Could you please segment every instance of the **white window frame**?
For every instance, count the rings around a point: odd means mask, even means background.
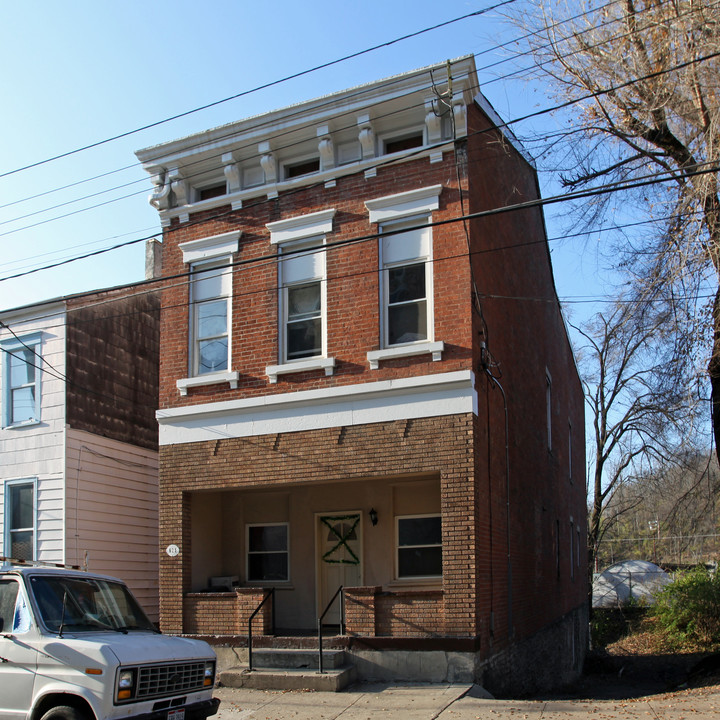
[[[422,346],[424,350],[434,339],[434,303],[432,247],[432,234],[429,227],[427,231],[429,236],[427,252],[422,254],[418,253],[416,257],[408,258],[398,261],[387,261],[383,249],[386,240],[392,241],[393,233],[405,229],[416,228],[425,225],[430,219],[426,216],[420,216],[400,221],[386,223],[380,226],[380,257],[381,277],[380,290],[381,298],[380,303],[382,310],[380,317],[381,347],[386,350],[394,350],[411,346]],[[401,343],[398,342],[391,344],[389,338],[389,320],[390,306],[389,274],[394,269],[413,265],[423,265],[425,278],[425,338]]]
[[[430,233],[426,262],[427,340],[389,346],[387,340],[386,270],[382,255],[383,237],[379,238],[380,271],[380,341],[381,349],[367,352],[367,358],[370,369],[378,369],[383,360],[428,354],[432,356],[433,361],[441,361],[445,343],[435,340],[434,329],[433,246],[432,229],[428,229]],[[427,224],[432,221],[432,212],[438,209],[442,185],[436,185],[365,201],[370,223],[377,223],[380,231],[384,229],[391,230],[393,223],[405,223],[412,220],[412,225],[407,226]]]
[[[42,335],[40,331],[20,337],[4,340],[0,344],[2,355],[2,427],[20,427],[39,424],[41,417],[41,413]],[[12,400],[13,390],[21,388],[14,388],[11,384],[11,357],[17,357],[27,349],[34,353],[35,378],[34,383],[30,383],[21,387],[34,386],[34,413],[32,418],[19,421],[13,421],[13,404]]]
[[[427,513],[423,514],[399,515],[395,516],[395,536],[394,540],[395,548],[395,578],[399,581],[432,580],[437,580],[442,578],[442,566],[440,575],[400,575],[400,523],[404,520],[412,520],[430,518],[436,518],[440,519],[442,529],[442,518],[440,513]],[[431,545],[415,545],[417,546],[405,545],[401,548],[424,547],[422,548],[439,547],[442,555],[443,548],[441,536],[440,543]]]
[[[227,267],[230,262],[230,258],[193,264],[191,268],[190,285],[190,341],[190,375],[197,378],[227,373],[231,365],[231,324],[232,270]],[[220,303],[224,300],[225,306],[225,332],[214,337],[226,339],[227,347],[226,367],[219,370],[202,372],[200,368],[200,342],[208,340],[213,340],[212,336],[202,337],[199,334],[200,321],[198,312],[201,307],[212,303]],[[197,300],[194,294],[196,283],[202,282],[201,275],[216,277],[227,275],[228,289],[227,294],[222,294],[201,300]]]
[[[230,284],[227,300],[228,361],[226,370],[212,373],[197,374],[195,335],[196,325],[193,293],[192,274],[189,279],[188,353],[189,363],[188,369],[189,377],[177,380],[176,384],[181,395],[186,395],[189,388],[217,384],[228,383],[231,388],[237,388],[239,373],[232,370],[232,268],[228,267],[224,271],[230,273]],[[183,256],[183,261],[191,271],[201,271],[203,265],[230,265],[233,254],[238,252],[241,231],[240,230],[181,243],[179,247]]]
[[[278,248],[279,254],[279,264],[278,271],[280,292],[279,297],[279,315],[280,321],[279,344],[281,364],[289,365],[296,363],[311,362],[317,358],[327,358],[327,295],[325,235],[305,240],[298,240],[283,244]],[[320,289],[320,347],[316,353],[302,358],[289,358],[288,353],[288,331],[289,325],[288,292],[291,288],[315,283],[319,283]],[[292,261],[292,256],[312,255],[318,256],[314,265],[318,266],[319,272],[311,277],[306,277],[296,281],[287,281],[285,277],[285,261]]]
[[[326,376],[331,376],[334,372],[335,358],[328,356],[327,339],[327,284],[325,238],[333,229],[333,221],[336,211],[332,208],[325,210],[270,223],[266,225],[271,234],[271,244],[278,246],[278,364],[266,366],[266,374],[271,384],[276,383],[279,375],[316,370],[323,370]],[[319,354],[307,358],[288,359],[285,339],[287,326],[286,285],[283,279],[282,257],[296,249],[302,249],[305,245],[319,248],[311,252],[322,254],[317,259],[322,272],[317,278],[321,283],[321,350]]]
[[[388,133],[384,133],[379,136],[379,145],[382,156],[383,155],[417,152],[428,145],[426,126],[419,126],[408,127],[403,130],[393,131]],[[389,153],[386,148],[387,144],[417,136],[419,134],[421,137],[421,144],[415,147],[396,151]]]
[[[290,554],[290,527],[288,522],[265,522],[263,523],[247,523],[245,527],[245,579],[247,583],[285,583],[290,582],[291,577]],[[268,580],[254,579],[250,578],[250,557],[251,553],[250,546],[250,530],[255,527],[285,527],[286,531],[286,549],[284,550],[287,560],[287,576],[281,580]],[[256,551],[252,554],[270,554],[271,550],[266,552]],[[273,553],[277,553],[281,551],[272,551]]]
[[[14,480],[6,481],[4,489],[4,531],[3,535],[4,551],[5,555],[10,556],[12,552],[12,533],[32,531],[32,556],[29,560],[35,560],[37,556],[37,478],[26,478]],[[32,489],[32,517],[33,523],[31,527],[13,528],[11,522],[12,514],[11,489],[29,485]]]

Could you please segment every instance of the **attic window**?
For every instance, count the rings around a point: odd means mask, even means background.
[[[384,146],[385,154],[390,154],[406,150],[423,146],[424,142],[422,130],[413,134],[384,141]]]
[[[319,158],[314,158],[312,159],[303,161],[298,163],[285,165],[285,178],[290,179],[306,175],[320,171],[320,162]]]
[[[200,189],[198,191],[198,197],[199,201],[202,201],[221,196],[226,194],[226,183],[223,182],[219,184]]]

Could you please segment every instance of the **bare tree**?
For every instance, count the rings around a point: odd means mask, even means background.
[[[588,556],[590,573],[594,568],[599,546],[605,534],[622,515],[639,503],[636,495],[621,492],[623,487],[637,478],[649,475],[659,466],[666,467],[680,457],[687,438],[693,435],[697,404],[688,389],[693,387],[679,359],[674,309],[657,301],[638,308],[635,303],[621,300],[608,315],[598,314],[586,328],[575,328],[584,340],[584,345],[579,351],[586,401],[590,408],[594,432],[593,472],[588,478],[588,496],[591,503],[588,524]],[[611,504],[614,512],[606,512]]]
[[[624,209],[636,219],[643,209],[654,222],[655,232],[625,236],[613,249],[618,264],[633,274],[635,299],[641,303],[655,295],[660,287],[683,316],[672,326],[684,335],[684,360],[707,370],[711,386],[713,426],[716,450],[720,445],[720,197],[718,193],[718,169],[720,145],[720,12],[717,0],[581,0],[568,5],[546,0],[531,0],[534,13],[525,6],[515,19],[523,28],[536,60],[536,71],[552,87],[557,99],[573,114],[569,128],[554,138],[552,156],[565,185],[573,189],[589,189],[599,184],[642,179],[651,183],[624,197],[633,203]],[[614,194],[583,201],[578,212],[590,223],[611,209],[617,211],[621,196]]]
[[[690,449],[684,451],[669,464],[662,464],[648,473],[623,484],[614,495],[603,514],[607,531],[598,549],[601,564],[606,565],[618,560],[633,559],[648,559],[665,566],[712,561],[717,557],[720,540],[717,531],[718,492],[720,488],[720,474],[717,463],[707,453]]]

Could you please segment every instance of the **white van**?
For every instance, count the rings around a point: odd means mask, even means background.
[[[133,720],[203,720],[217,712],[219,701],[212,697],[215,675],[216,659],[213,650],[204,641],[162,635],[147,617],[124,583],[114,578],[59,567],[21,566],[0,561],[0,720],[107,720],[114,718]]]

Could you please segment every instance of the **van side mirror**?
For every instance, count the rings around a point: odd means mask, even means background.
[[[4,618],[0,617],[0,632],[2,632],[4,625]]]

